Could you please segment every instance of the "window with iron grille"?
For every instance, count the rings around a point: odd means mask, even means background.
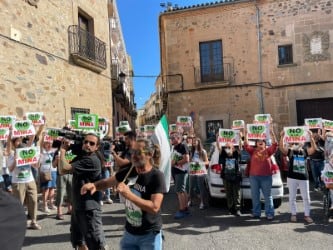
[[[71,119],[74,120],[75,118],[75,114],[77,113],[84,114],[88,114],[90,113],[90,109],[78,108],[71,107]]]
[[[289,64],[293,64],[293,52],[292,45],[280,45],[282,46],[278,46],[278,53],[279,61],[279,65]]]
[[[218,40],[216,41],[202,42],[199,44],[200,50],[200,66],[201,82],[223,81],[224,80],[223,57],[222,40]]]

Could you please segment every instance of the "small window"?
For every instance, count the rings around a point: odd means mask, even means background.
[[[75,114],[78,113],[83,114],[81,113],[85,114],[89,114],[90,113],[90,109],[78,108],[71,107],[71,117],[74,121],[75,117]]]
[[[224,80],[223,57],[223,48],[221,39],[216,41],[204,42],[199,43],[200,55],[200,64],[201,82],[223,81]]]
[[[293,64],[293,52],[292,45],[283,45],[278,47],[279,65],[289,64]]]

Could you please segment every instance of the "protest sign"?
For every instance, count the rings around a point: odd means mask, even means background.
[[[12,124],[13,126],[13,124],[16,119],[16,117],[14,116],[0,116],[0,128],[9,128]]]
[[[155,129],[155,125],[144,125],[144,129],[145,133],[148,138],[153,134]]]
[[[9,128],[0,128],[0,141],[6,141],[8,139],[9,133],[9,131],[10,133]]]
[[[267,124],[271,123],[271,115],[269,114],[256,114],[254,117],[254,123],[257,124]]]
[[[292,127],[284,127],[284,142],[287,143],[303,143],[310,140],[309,139],[308,128],[305,126],[294,126]]]
[[[266,124],[247,124],[247,135],[249,140],[257,140],[255,139],[265,140],[269,139],[269,126]]]
[[[98,129],[98,115],[94,114],[84,114],[76,113],[75,116],[75,127],[78,129],[82,129],[86,130],[87,129],[91,129],[97,131]]]
[[[34,164],[38,163],[40,154],[39,149],[38,147],[32,146],[34,147],[18,148],[16,150],[16,165],[19,166]]]
[[[239,145],[239,138],[240,140],[239,133],[240,132],[239,130],[229,129],[224,129],[220,128],[219,130],[218,141],[219,142],[221,146],[225,146],[227,142],[228,143],[232,143],[234,145]]]
[[[30,120],[34,126],[37,126],[45,124],[45,121],[43,116],[43,112],[27,112],[25,116],[27,120]]]
[[[234,129],[241,129],[245,128],[245,124],[244,120],[234,120],[232,123],[232,124],[231,128]]]
[[[322,119],[322,124],[324,129],[326,130],[333,131],[333,121],[324,119]]]
[[[304,124],[310,128],[308,129],[322,129],[322,118],[307,118],[305,119],[304,120]]]
[[[192,118],[189,116],[177,116],[177,120],[176,123],[177,127],[183,128],[181,129],[184,131],[190,131],[192,129],[193,125]]]
[[[31,121],[29,120],[22,120],[20,121],[15,121],[13,125],[12,136],[12,138],[23,137],[33,135],[35,135],[35,129]]]
[[[177,124],[170,124],[169,127],[169,134],[178,132]]]
[[[190,162],[189,165],[189,175],[202,175],[207,174],[207,172],[205,164],[202,162]]]

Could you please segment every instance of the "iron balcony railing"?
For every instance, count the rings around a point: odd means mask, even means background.
[[[105,69],[107,67],[106,58],[106,44],[92,34],[81,28],[77,25],[72,25],[68,27],[69,44],[70,54],[74,56],[78,56],[84,59],[88,59],[92,63],[100,67]]]
[[[223,63],[223,67],[209,68],[195,67],[194,70],[195,83],[199,83],[206,84],[222,82],[227,82],[231,83],[233,80],[233,69],[232,64],[228,63]]]

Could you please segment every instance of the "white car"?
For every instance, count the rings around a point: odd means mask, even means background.
[[[222,165],[218,164],[219,154],[217,147],[216,146],[211,158],[208,169],[207,182],[210,198],[211,202],[215,199],[222,199],[226,198],[226,195],[224,187],[222,178],[220,177],[221,171],[221,166]],[[272,190],[271,192],[273,197],[274,207],[276,208],[280,206],[282,202],[283,194],[283,183],[281,178],[280,171],[277,171],[273,176]],[[241,192],[242,199],[247,203],[244,204],[251,204],[250,202],[251,198],[251,194],[249,178],[245,176],[245,172],[246,164],[240,164],[240,168],[242,173]],[[261,192],[261,198],[263,201],[263,196]]]

